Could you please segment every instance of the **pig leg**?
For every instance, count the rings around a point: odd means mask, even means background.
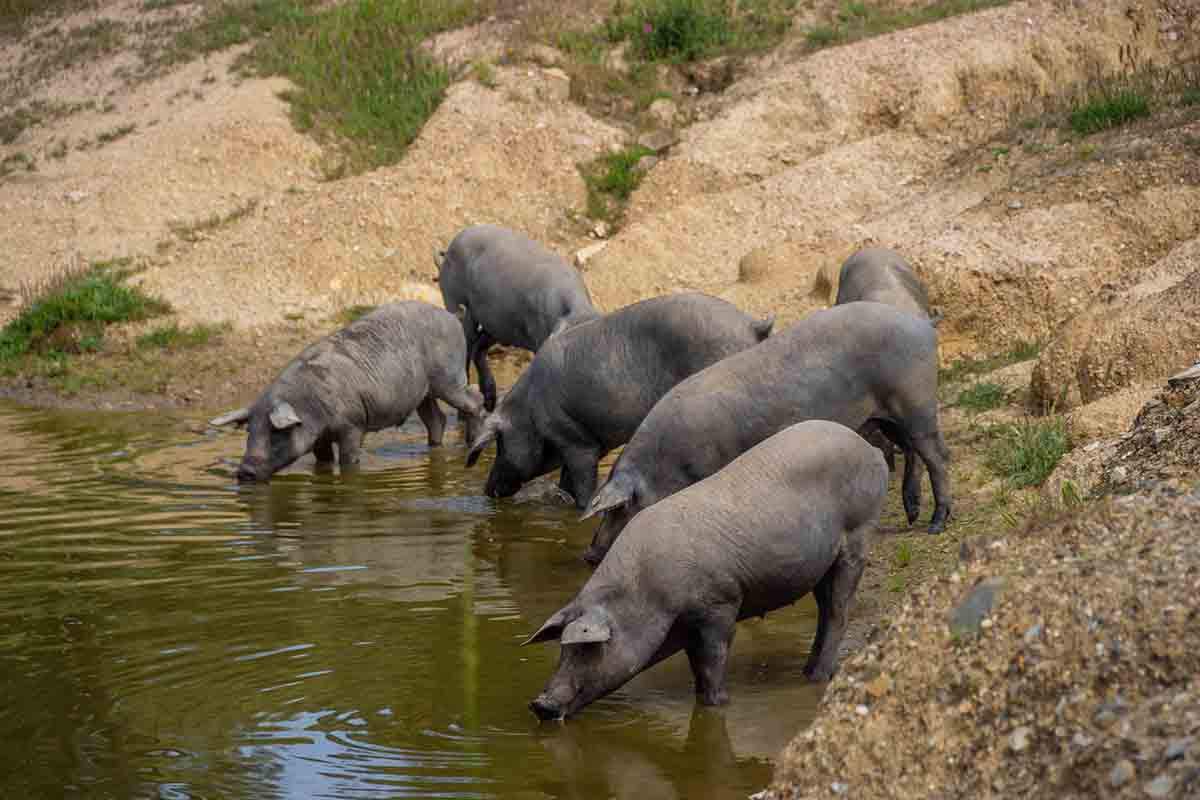
[[[951,503],[948,470],[949,451],[939,430],[935,427],[933,433],[912,437],[913,446],[921,458],[929,472],[935,502],[935,506],[928,530],[930,534],[941,533],[950,517],[951,511]],[[908,457],[906,454],[906,472]]]
[[[469,444],[473,443],[479,432],[479,428],[482,421],[485,402],[478,391],[466,384],[465,373],[460,379],[463,383],[444,386],[434,386],[436,396],[458,411],[464,428],[465,441]]]
[[[328,435],[324,435],[318,438],[314,446],[313,451],[318,464],[332,464],[334,461],[333,438]]]
[[[418,415],[427,430],[429,447],[442,445],[446,421],[446,417],[432,394],[425,397],[417,408]]]
[[[339,464],[343,469],[356,466],[359,462],[361,454],[360,450],[363,438],[363,432],[355,428],[347,428],[338,433]]]
[[[580,447],[572,447],[563,452],[563,466],[559,484],[560,488],[572,495],[577,508],[581,510],[587,506],[595,492],[598,480],[598,464],[601,454],[591,449]]]
[[[470,351],[470,357],[475,365],[479,378],[479,383],[483,398],[485,409],[489,412],[494,411],[497,400],[497,390],[494,377],[487,362],[487,353],[490,347],[495,343],[495,339],[486,331],[480,330]]]
[[[804,668],[804,674],[811,680],[820,682],[829,680],[836,671],[839,650],[848,619],[849,607],[864,569],[864,552],[865,532],[856,531],[847,535],[847,542],[833,564],[813,590],[818,607],[818,627],[809,659]]]
[[[728,658],[736,627],[736,608],[720,607],[696,622],[695,628],[691,631],[686,651],[695,681],[695,688],[698,701],[704,705],[724,705],[729,701],[725,685]]]
[[[885,436],[901,450],[905,460],[902,484],[902,501],[909,524],[913,524],[919,516],[921,497],[921,483],[916,461],[913,444],[908,432],[905,428],[890,420],[877,419],[871,421],[876,423]]]

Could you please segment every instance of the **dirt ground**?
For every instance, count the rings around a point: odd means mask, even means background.
[[[237,49],[147,73],[143,48],[96,49],[86,60],[33,69],[59,51],[54,43],[107,18],[121,23],[154,18],[136,33],[151,45],[201,12],[200,4],[178,3],[147,13],[141,0],[117,0],[44,23],[19,40],[0,41],[0,113],[40,103],[43,118],[0,147],[0,161],[19,166],[0,177],[0,324],[17,314],[23,291],[72,263],[127,257],[138,271],[132,280],[171,303],[178,322],[226,325],[207,345],[148,352],[134,342],[162,319],[115,330],[100,353],[73,357],[69,376],[34,373],[0,381],[0,395],[25,403],[110,408],[190,408],[213,413],[247,403],[305,343],[340,326],[346,308],[411,297],[440,304],[432,255],[466,224],[492,221],[522,230],[572,260],[587,247],[583,274],[599,306],[608,310],[656,294],[695,288],[722,296],[757,314],[777,313],[777,330],[831,301],[841,260],[866,243],[894,247],[910,258],[944,317],[938,331],[944,365],[1039,342],[1024,361],[945,383],[942,422],[953,456],[955,519],[945,536],[930,537],[904,524],[898,500],[889,508],[859,595],[851,650],[861,650],[873,626],[910,605],[913,591],[932,582],[943,593],[963,540],[1010,527],[1048,496],[1035,490],[1010,491],[985,464],[989,424],[1024,419],[1042,396],[1068,398],[1077,451],[1124,430],[1164,376],[1191,364],[1198,348],[1146,337],[1151,352],[1120,351],[1100,359],[1088,346],[1108,312],[1174,290],[1200,268],[1200,105],[1158,108],[1146,119],[1083,139],[1063,128],[1055,104],[1100,72],[1174,68],[1200,57],[1200,8],[1178,0],[1029,0],[811,53],[804,31],[842,6],[826,0],[800,2],[789,38],[769,53],[735,60],[720,91],[707,80],[724,65],[666,71],[678,110],[666,148],[632,197],[620,229],[598,230],[586,216],[586,189],[578,167],[645,134],[646,119],[570,100],[582,91],[557,65],[566,56],[546,46],[546,31],[600,21],[610,4],[601,0],[499,3],[495,18],[432,40],[429,48],[460,65],[460,77],[400,164],[332,182],[323,178],[330,154],[291,126],[281,80],[250,79],[230,71]],[[1000,407],[976,414],[959,405],[960,391],[984,380],[1006,387]],[[1084,360],[1117,366],[1080,386]],[[510,352],[496,355],[514,375],[529,355]],[[481,58],[495,63],[483,83],[466,66]],[[1144,330],[1152,317],[1137,317],[1121,330]]]

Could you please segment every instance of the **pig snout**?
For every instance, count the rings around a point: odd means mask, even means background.
[[[515,495],[520,488],[520,482],[514,481],[499,477],[494,472],[489,475],[485,485],[485,493],[488,497],[497,498],[506,498]]]
[[[597,567],[604,557],[607,549],[594,543],[582,554],[582,560],[593,567]]]
[[[529,703],[529,707],[533,712],[541,721],[562,720],[565,716],[565,709],[553,698],[543,693]]]
[[[267,480],[271,474],[266,463],[261,461],[247,459],[242,461],[238,467],[236,473],[236,479],[240,482],[244,483],[262,481]]]

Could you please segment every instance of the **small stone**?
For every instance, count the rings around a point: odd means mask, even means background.
[[[867,716],[869,712],[868,706],[860,704],[855,707],[855,713],[859,716]]]
[[[1008,202],[1007,206],[1009,210],[1018,210],[1023,209],[1024,205],[1022,201],[1014,199]]]
[[[66,193],[64,197],[67,201],[77,205],[88,197],[88,193],[81,190],[74,190]]]
[[[847,783],[839,782],[834,781],[830,786],[831,791],[838,795],[843,795],[847,793],[849,788]]]
[[[1148,797],[1157,798],[1167,797],[1172,791],[1174,787],[1174,781],[1170,776],[1165,774],[1159,776],[1152,781],[1143,786],[1143,790]]]
[[[672,100],[664,98],[660,98],[653,101],[649,106],[647,110],[647,114],[660,125],[664,127],[670,127],[675,123],[678,111],[677,105]]]
[[[543,70],[545,85],[544,95],[550,100],[564,102],[570,98],[570,78],[564,70],[555,67]]]
[[[1171,741],[1164,750],[1163,760],[1170,762],[1183,757],[1194,742],[1194,737],[1186,737]]]
[[[608,241],[601,241],[584,247],[575,253],[575,262],[578,267],[583,267],[595,256],[608,246]]]
[[[597,238],[603,239],[608,237],[610,230],[608,224],[600,220],[592,229],[592,234]]]
[[[1009,739],[1009,745],[1011,750],[1015,752],[1022,752],[1028,748],[1031,731],[1028,726],[1021,726],[1014,730]]]
[[[1024,640],[1027,644],[1031,644],[1040,638],[1043,630],[1043,626],[1041,622],[1035,624],[1025,631],[1023,636]]]
[[[529,49],[528,54],[529,58],[544,67],[556,67],[561,66],[563,59],[563,54],[558,50],[545,44],[535,44]]]
[[[958,636],[977,635],[983,627],[982,623],[991,611],[1004,584],[1002,579],[990,578],[981,581],[972,588],[966,597],[952,612],[949,624],[952,635]]]
[[[635,170],[642,173],[649,172],[659,162],[659,158],[657,156],[649,155],[644,155],[635,163]]]
[[[605,55],[604,62],[605,68],[611,71],[624,74],[629,72],[629,65],[626,56],[628,48],[628,43],[626,42],[610,51]]]
[[[677,137],[673,131],[667,130],[656,130],[640,135],[637,140],[637,144],[655,152],[660,153],[666,150],[676,143]]]
[[[885,674],[881,674],[865,684],[865,690],[871,697],[877,699],[882,697],[890,691],[893,685],[890,677]]]
[[[1109,782],[1112,787],[1119,788],[1132,780],[1135,775],[1135,767],[1128,759],[1122,759],[1116,763],[1109,775]]]

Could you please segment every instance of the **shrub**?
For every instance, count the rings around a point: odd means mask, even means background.
[[[990,468],[1017,488],[1040,485],[1048,477],[1064,454],[1070,449],[1070,439],[1066,421],[1061,416],[1043,419],[1027,419],[1017,423],[994,426],[988,431],[993,441],[987,453],[987,463]]]

